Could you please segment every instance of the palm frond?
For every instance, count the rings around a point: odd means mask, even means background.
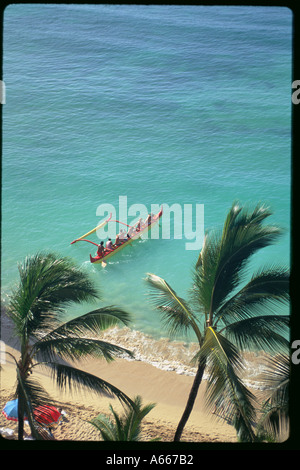
[[[267,400],[267,402],[271,407],[280,408],[288,417],[289,399],[290,371],[290,357],[286,354],[277,354],[274,356],[269,357],[266,360],[266,366],[261,379],[267,386],[271,388],[270,396]]]
[[[251,256],[261,249],[268,246],[276,241],[282,232],[277,226],[263,226],[262,221],[272,213],[262,206],[257,206],[253,211],[249,211],[234,204],[228,214],[224,224],[222,232],[212,232],[207,235],[204,247],[201,252],[201,263],[197,263],[195,281],[201,292],[201,302],[210,313],[215,312],[226,300],[228,296],[238,285],[242,278],[246,266]]]
[[[223,405],[223,417],[230,420],[236,429],[240,440],[253,442],[255,437],[252,427],[255,416],[255,409],[253,405],[254,396],[243,384],[239,378],[237,373],[243,365],[242,360],[235,347],[225,338],[214,330],[212,327],[207,328],[205,338],[201,350],[202,357],[208,357],[209,376],[207,386],[206,404],[209,408],[217,403]]]
[[[142,406],[141,396],[134,397],[135,408],[128,406],[123,416],[120,416],[111,405],[109,407],[114,419],[114,422],[105,415],[101,414],[89,422],[97,428],[100,432],[104,441],[139,441],[141,432],[141,421],[153,408],[156,404],[151,403],[143,407]]]
[[[142,407],[142,398],[139,396],[135,396],[134,399],[135,408],[127,407],[124,416],[124,435],[128,436],[128,440],[132,441],[136,441],[140,440],[141,427],[141,423],[145,416],[156,406],[155,403],[150,403]]]
[[[100,433],[102,437],[103,441],[117,441],[116,428],[113,423],[108,417],[103,414],[99,414],[98,416],[89,421],[88,422],[94,426]]]
[[[154,274],[148,273],[146,279],[151,295],[151,299],[157,309],[159,309],[162,313],[162,318],[167,329],[171,337],[182,331],[186,332],[189,328],[193,329],[199,341],[201,341],[201,334],[195,317],[193,313],[189,308],[185,300],[178,296],[165,280]]]
[[[122,347],[100,340],[95,339],[66,336],[57,337],[57,333],[52,339],[50,333],[46,339],[39,342],[34,345],[34,351],[37,358],[41,361],[48,362],[61,358],[67,361],[72,359],[72,361],[91,358],[103,358],[108,362],[112,361],[116,357],[124,357],[122,356],[132,357],[133,355],[130,351]]]
[[[203,360],[210,365],[210,361],[214,358],[214,354],[218,354],[218,357],[222,360],[225,367],[230,363],[235,370],[240,371],[244,368],[243,360],[238,350],[234,344],[230,342],[227,338],[218,332],[212,327],[208,327],[205,332],[205,335],[203,343],[198,354],[198,358]]]
[[[238,292],[229,299],[222,305],[220,309],[215,312],[215,319],[217,322],[221,319],[225,325],[236,320],[248,318],[248,317],[261,314],[265,311],[272,313],[276,307],[287,304],[290,298],[289,287],[289,269],[280,267],[271,267],[262,269],[254,273],[250,281]]]
[[[289,395],[290,373],[290,357],[286,354],[277,354],[266,359],[266,367],[261,379],[270,389],[270,393],[262,408],[262,417],[259,423],[259,429],[263,429],[278,438],[280,438],[280,434],[288,429],[289,419]]]
[[[74,302],[79,303],[86,301],[92,301],[100,297],[98,293],[89,279],[87,274],[80,269],[68,258],[59,258],[54,253],[38,254],[26,258],[23,264],[19,265],[19,269],[20,281],[18,287],[12,293],[8,307],[8,314],[14,322],[18,336],[26,334],[28,338],[35,333],[36,329],[48,329],[50,324],[65,307]]]
[[[124,421],[122,417],[119,417],[118,413],[116,412],[112,406],[113,405],[110,405],[110,409],[113,415],[115,422],[115,430],[116,440],[119,441],[123,441],[127,440],[125,434],[124,424],[123,421]]]
[[[122,403],[128,404],[134,407],[134,403],[126,394],[110,383],[94,375],[66,364],[61,364],[53,362],[49,362],[43,365],[50,369],[52,376],[55,380],[58,387],[63,390],[68,389],[70,392],[75,391],[79,392],[85,389],[100,394],[100,395],[113,396],[117,397]]]
[[[197,269],[201,267],[202,265],[202,251],[205,251],[205,247],[207,239],[207,232],[204,237],[202,248],[199,254],[195,267]]]
[[[281,353],[274,356],[268,356],[265,360],[266,363],[262,379],[266,385],[276,391],[279,389],[285,389],[283,396],[286,402],[288,397],[287,388],[289,386],[290,372],[290,357],[286,354]]]
[[[18,382],[18,386],[16,392],[16,396],[22,396],[22,394],[26,396],[28,403],[30,403],[32,408],[34,408],[40,405],[55,405],[55,403],[48,393],[40,383],[32,378],[33,377],[19,378]]]
[[[73,360],[80,359],[84,357],[103,357],[108,361],[113,360],[115,356],[132,356],[132,353],[127,349],[99,340],[96,338],[84,337],[85,334],[92,334],[97,335],[106,329],[120,323],[127,325],[130,320],[130,315],[122,309],[111,306],[107,306],[93,311],[81,316],[75,318],[59,326],[54,330],[43,336],[41,340],[35,343],[33,352],[43,361],[54,360],[58,356],[67,360]]]
[[[33,409],[40,405],[45,405],[54,404],[48,394],[42,386],[38,383],[30,378],[22,376],[20,372],[19,368],[17,368],[17,384],[16,397],[18,397],[19,403],[19,408],[18,413],[22,410],[21,416],[24,413],[29,423],[31,430],[32,436],[37,440],[43,440],[48,439],[48,434],[39,424],[35,419]],[[24,436],[18,436],[21,438]]]
[[[71,335],[73,336],[93,333],[97,335],[105,330],[121,323],[124,325],[128,325],[131,320],[130,314],[124,310],[113,306],[105,306],[70,320],[62,324],[54,330],[49,333],[50,337],[65,335]]]
[[[196,305],[198,304],[201,310],[203,310],[207,313],[210,311],[213,291],[216,278],[219,258],[220,244],[220,233],[211,231],[205,236],[205,242],[198,259],[193,275],[193,283],[194,287],[192,292]]]
[[[288,332],[289,316],[281,315],[264,315],[237,321],[226,326],[223,331],[227,338],[229,338],[242,349],[253,349],[257,350],[262,349],[267,349],[271,351],[277,351],[279,349],[283,350],[287,348],[289,343],[283,334]]]

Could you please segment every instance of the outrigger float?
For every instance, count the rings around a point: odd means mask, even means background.
[[[105,248],[105,250],[102,256],[97,255],[93,258],[90,254],[90,263],[102,263],[103,266],[106,266],[106,260],[115,254],[123,249],[124,247],[129,245],[133,241],[141,237],[142,234],[147,232],[154,226],[155,226],[161,217],[163,212],[162,206],[161,209],[156,215],[152,216],[150,222],[147,224],[142,224],[140,229],[135,229],[130,237],[120,241],[119,245],[113,245],[113,249],[109,249]],[[109,218],[93,229],[70,243],[73,244],[79,241],[85,241],[93,244],[98,247],[99,244],[93,242],[85,238],[99,229],[103,227],[110,222],[115,222],[120,223],[128,227],[132,228],[132,227],[122,222],[117,221],[111,221],[112,214],[110,214]]]

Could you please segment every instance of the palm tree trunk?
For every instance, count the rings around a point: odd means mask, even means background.
[[[197,371],[189,396],[186,406],[180,421],[177,427],[177,429],[174,437],[174,441],[180,441],[181,436],[184,428],[188,420],[193,408],[200,384],[201,384],[202,379],[205,368],[205,363],[201,362],[200,361]]]

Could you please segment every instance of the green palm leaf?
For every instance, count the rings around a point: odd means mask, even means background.
[[[243,349],[248,349],[261,350],[267,349],[273,351],[285,349],[289,343],[287,339],[283,335],[283,333],[288,331],[287,327],[289,324],[289,317],[282,315],[267,315],[256,317],[241,320],[226,326],[224,333],[229,338],[233,339],[238,346]]]
[[[121,357],[125,356],[129,357],[133,357],[133,354],[128,350],[119,346],[100,340],[95,339],[65,336],[60,338],[50,339],[34,344],[34,352],[39,360],[44,362],[56,360],[59,358],[69,361],[69,360],[73,361],[90,358],[88,357],[104,359],[108,362],[112,361],[116,357]]]
[[[263,429],[269,434],[275,435],[280,441],[281,432],[282,433],[287,431],[289,422],[289,393],[290,371],[290,357],[286,354],[277,354],[266,359],[266,365],[265,370],[263,373],[262,380],[270,389],[270,394],[268,399],[264,403],[262,409],[262,416],[259,425],[259,433]]]
[[[225,325],[233,321],[247,318],[250,316],[258,315],[266,311],[273,313],[275,308],[280,304],[284,305],[287,304],[290,298],[289,291],[289,269],[277,267],[272,267],[267,269],[262,269],[253,275],[250,281],[238,292],[229,299],[215,313],[216,322],[221,320]]]
[[[136,441],[140,440],[141,427],[141,423],[145,416],[155,407],[155,403],[150,403],[142,407],[142,400],[140,396],[136,396],[134,399],[135,408],[127,407],[127,410],[125,411],[124,420],[123,419],[124,424],[123,427],[125,436],[128,436],[128,440],[132,441]]]
[[[108,361],[113,360],[114,356],[132,356],[132,353],[128,350],[112,344],[89,337],[82,337],[86,334],[91,335],[97,335],[106,329],[120,323],[127,325],[130,319],[130,315],[122,309],[114,307],[103,307],[71,320],[61,325],[44,336],[41,341],[35,343],[33,353],[37,354],[42,361],[53,360],[59,356],[67,360],[77,360],[88,356],[101,358],[103,357]]]
[[[252,427],[252,423],[255,417],[255,409],[253,405],[254,397],[252,393],[248,391],[239,378],[237,372],[239,372],[243,366],[242,361],[235,347],[225,338],[214,330],[210,326],[206,331],[205,339],[201,351],[201,357],[206,356],[209,366],[209,375],[206,399],[207,406],[211,406],[218,402],[223,402],[223,417],[233,422],[241,440],[253,442],[254,438],[254,433]]]
[[[78,303],[96,300],[99,296],[92,283],[72,261],[67,258],[57,258],[55,254],[50,253],[48,254],[39,254],[26,258],[23,264],[19,266],[20,281],[17,289],[13,290],[7,312],[14,322],[16,332],[19,337],[23,336],[25,331],[28,338],[35,335],[36,330],[47,330],[60,312],[71,303]]]
[[[16,392],[16,397],[23,393],[26,397],[29,404],[30,402],[31,407],[34,408],[40,405],[55,405],[55,403],[48,393],[40,383],[36,380],[31,377],[25,377],[27,378],[20,377],[20,380],[18,384]]]
[[[201,252],[201,264],[198,259],[195,280],[201,291],[201,303],[210,314],[210,318],[214,312],[219,309],[226,300],[228,296],[238,285],[242,278],[244,268],[252,255],[260,249],[270,245],[275,242],[282,232],[279,228],[271,226],[265,226],[261,225],[262,221],[272,213],[267,209],[258,205],[251,213],[234,204],[228,214],[224,224],[222,232],[218,232],[210,233]]]
[[[103,441],[117,441],[116,427],[115,427],[113,422],[106,416],[104,414],[100,414],[95,418],[88,422],[93,425],[101,434]]]
[[[48,362],[41,365],[51,369],[53,379],[55,378],[57,386],[62,389],[67,389],[71,392],[75,391],[79,392],[83,387],[90,391],[98,393],[101,395],[114,396],[126,404],[134,406],[133,401],[123,392],[113,385],[94,375],[66,364],[61,364],[54,362]]]
[[[99,430],[104,441],[139,441],[141,433],[141,422],[146,415],[154,408],[155,404],[151,403],[145,406],[142,406],[141,396],[134,397],[134,408],[128,405],[123,416],[119,416],[118,414],[111,405],[109,407],[114,419],[114,422],[102,413],[88,423],[94,425]]]
[[[95,310],[70,320],[61,325],[55,330],[51,331],[51,336],[59,335],[65,335],[72,334],[70,335],[94,334],[98,334],[107,329],[122,323],[124,325],[128,325],[131,319],[130,314],[122,309],[112,306],[107,306]]]
[[[201,341],[201,334],[194,315],[192,311],[189,308],[185,300],[178,296],[165,280],[154,274],[148,273],[146,280],[150,289],[151,295],[151,299],[154,304],[162,313],[162,318],[169,332],[170,336],[174,336],[177,332],[186,331],[190,328],[193,329],[199,341]]]

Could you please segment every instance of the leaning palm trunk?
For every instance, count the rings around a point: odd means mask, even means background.
[[[175,432],[174,441],[180,441],[182,433],[192,411],[203,376],[205,369],[205,364],[199,362],[198,368],[193,382],[185,409]]]

